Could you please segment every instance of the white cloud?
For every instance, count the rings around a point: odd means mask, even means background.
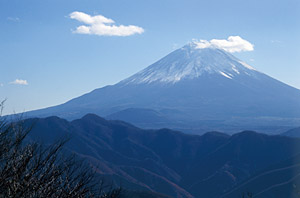
[[[227,40],[223,39],[213,39],[209,41],[205,40],[195,41],[193,42],[197,44],[197,48],[205,48],[212,47],[219,48],[231,53],[235,52],[248,51],[253,51],[255,46],[248,41],[243,39],[239,36],[229,36]]]
[[[0,87],[3,87],[5,85],[2,83],[0,83]]]
[[[18,79],[14,80],[16,81],[10,82],[10,84],[23,85],[28,85],[28,84],[27,80]]]
[[[16,17],[7,17],[7,20],[15,22],[20,22],[20,18]]]
[[[115,21],[112,20],[101,15],[92,16],[85,13],[76,11],[77,12],[73,12],[69,15],[71,19],[74,19],[87,25],[76,26],[76,30],[73,31],[73,33],[83,34],[87,34],[103,36],[129,36],[135,34],[142,34],[144,31],[144,29],[140,27],[132,25],[125,26],[123,25],[114,25]]]

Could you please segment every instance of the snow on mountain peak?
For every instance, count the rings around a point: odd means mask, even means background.
[[[196,42],[191,42],[179,49],[171,53],[143,70],[124,80],[119,83],[132,84],[151,83],[155,82],[170,83],[175,83],[181,80],[186,79],[191,79],[200,77],[205,74],[217,74],[229,79],[234,79],[235,76],[243,74],[248,75],[252,75],[256,71],[254,68],[238,59],[231,54],[223,50],[213,46],[204,48],[200,48]]]

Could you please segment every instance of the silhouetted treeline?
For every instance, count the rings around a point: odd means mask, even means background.
[[[102,198],[116,198],[120,196],[120,189],[113,189],[111,188],[107,191],[101,180],[97,178],[92,168],[88,165],[79,160],[73,155],[63,155],[61,151],[66,140],[62,140],[50,146],[41,145],[34,142],[24,141],[31,129],[30,127],[25,128],[21,122],[8,123],[2,119],[0,114],[0,197],[29,198],[46,198],[57,197],[64,198],[68,197],[81,198],[95,197]],[[2,101],[0,108],[4,107]]]

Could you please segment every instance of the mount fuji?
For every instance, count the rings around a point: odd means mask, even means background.
[[[24,115],[31,117],[44,117],[54,115],[71,120],[82,116],[88,113],[94,113],[109,119],[118,119],[127,121],[141,127],[152,128],[168,127],[185,131],[199,133],[212,130],[219,130],[227,132],[233,132],[244,129],[278,133],[300,125],[300,90],[294,88],[258,71],[249,65],[223,50],[215,47],[199,48],[196,42],[192,42],[174,51],[143,70],[116,84],[100,88],[60,105],[39,110],[28,112]]]

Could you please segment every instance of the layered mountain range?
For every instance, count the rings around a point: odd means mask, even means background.
[[[152,128],[167,127],[193,133],[201,133],[212,130],[219,130],[227,132],[236,132],[240,130],[251,129],[266,132],[278,133],[290,128],[300,125],[300,90],[287,85],[260,72],[243,62],[224,50],[212,47],[206,48],[199,48],[196,43],[192,42],[173,52],[143,70],[116,84],[98,89],[60,105],[26,113],[30,117],[45,117],[53,115],[72,120],[80,117],[88,113],[93,113],[109,119],[116,119],[128,121],[141,127]]]
[[[292,198],[299,197],[300,187],[300,139],[299,131],[300,121],[300,90],[283,83],[259,71],[225,51],[214,47],[200,48],[197,43],[192,42],[175,51],[141,71],[114,85],[103,87],[57,106],[24,113],[29,117],[38,117],[24,120],[24,126],[34,126],[29,135],[29,139],[47,144],[54,142],[60,137],[71,137],[70,141],[66,144],[65,152],[75,153],[89,163],[103,179],[118,186],[120,185],[129,193],[129,197],[156,197],[165,198],[169,197],[188,198],[198,197],[221,198],[240,198],[246,193],[252,193],[253,197],[262,198],[287,197]],[[255,132],[253,130],[275,134],[282,135],[268,135]],[[211,132],[206,131],[222,131],[227,133]],[[194,134],[183,133],[178,130]]]
[[[167,197],[190,198],[194,197],[227,198],[241,198],[243,193],[251,192],[256,198],[267,198],[282,197],[297,198],[300,190],[300,139],[276,135],[271,136],[249,131],[245,131],[231,136],[223,133],[215,132],[210,132],[203,135],[190,135],[168,129],[152,130],[145,130],[121,121],[109,121],[92,114],[88,114],[82,118],[71,122],[57,117],[39,118],[28,119],[24,121],[24,126],[34,126],[29,135],[30,139],[46,144],[54,142],[61,137],[70,137],[70,141],[65,146],[66,152],[72,152],[85,159],[106,180],[132,192],[132,197]]]

